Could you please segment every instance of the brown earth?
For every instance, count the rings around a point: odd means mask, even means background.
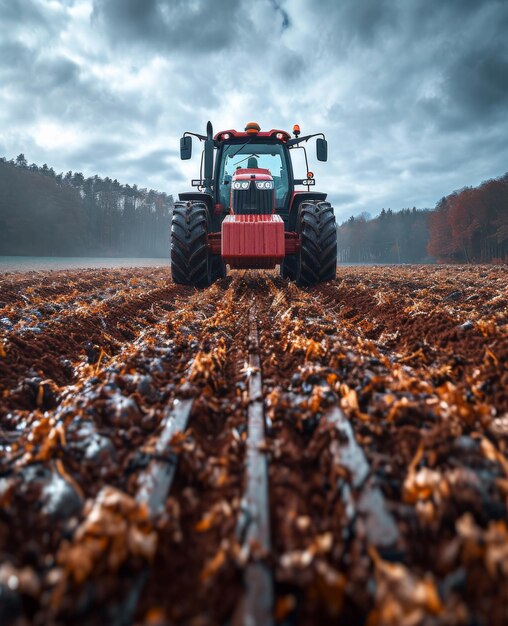
[[[136,614],[136,624],[224,624],[232,617],[241,592],[244,561],[236,531],[244,486],[248,362],[247,319],[252,305],[257,310],[267,426],[265,449],[269,463],[272,551],[266,558],[274,574],[277,624],[456,625],[508,624],[508,526],[508,276],[503,268],[483,266],[341,267],[334,282],[302,290],[273,273],[235,272],[204,291],[173,285],[166,269],[84,270],[1,275],[0,285],[0,624],[121,623],[122,608],[141,572],[149,572]],[[175,398],[196,395],[187,433],[172,444],[179,452],[179,468],[163,514],[153,524],[135,501],[139,476],[152,457],[161,421]],[[327,417],[339,405],[347,418],[358,446],[351,462],[344,456],[348,443]],[[368,474],[360,481],[354,472],[367,460]]]

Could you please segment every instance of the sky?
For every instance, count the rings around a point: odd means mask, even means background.
[[[179,138],[185,130],[203,133],[209,119],[215,131],[234,128],[242,131],[247,121],[257,121],[263,130],[278,128],[289,130],[298,122],[304,134],[324,132],[328,140],[329,162],[317,163],[314,144],[308,147],[317,190],[328,192],[339,221],[365,210],[375,216],[382,208],[431,207],[449,192],[508,172],[508,0],[0,0],[0,154],[10,159],[23,152],[29,161],[52,166],[57,172],[78,171],[176,194],[190,189],[190,179],[199,175],[199,151],[196,143],[192,161],[179,160]],[[306,175],[299,166],[295,174]]]

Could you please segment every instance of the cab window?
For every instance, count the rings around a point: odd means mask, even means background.
[[[229,208],[230,204],[231,180],[236,169],[256,166],[270,171],[274,181],[276,207],[280,209],[284,206],[289,189],[289,180],[283,148],[280,144],[273,144],[249,143],[244,145],[240,144],[230,144],[223,149],[219,177],[219,186],[220,202]]]

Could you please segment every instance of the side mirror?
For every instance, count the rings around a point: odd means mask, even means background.
[[[180,152],[181,160],[187,160],[191,158],[192,154],[192,140],[191,136],[183,136],[180,140]]]
[[[317,159],[320,161],[327,161],[327,142],[325,139],[319,138],[316,141],[316,147]]]

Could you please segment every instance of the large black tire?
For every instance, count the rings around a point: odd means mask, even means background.
[[[171,268],[173,280],[177,284],[191,285],[202,288],[209,286],[218,277],[214,271],[214,259],[209,252],[207,239],[208,233],[208,213],[206,204],[199,202],[192,202],[175,202],[173,213],[171,231]]]
[[[280,273],[282,278],[286,278],[290,280],[295,280],[298,268],[298,264],[299,260],[298,255],[292,255],[285,257],[280,267]]]
[[[221,256],[215,255],[211,255],[212,267],[212,282],[221,278],[225,278],[227,274],[227,269],[225,264],[223,261]]]
[[[328,202],[320,201],[308,201],[301,204],[297,228],[301,238],[301,246],[300,251],[296,258],[294,277],[298,286],[311,286],[320,282],[332,280],[336,277],[337,255],[337,235],[335,218],[332,206]]]

